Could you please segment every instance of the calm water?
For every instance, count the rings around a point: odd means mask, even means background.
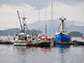
[[[66,46],[58,45],[55,47],[48,48],[34,47],[20,46],[6,45],[4,45],[0,44],[0,63],[84,63],[84,46],[80,46],[74,45],[75,46],[71,45],[72,46]],[[78,40],[80,39],[79,37]]]

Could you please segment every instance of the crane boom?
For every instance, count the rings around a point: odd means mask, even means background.
[[[22,26],[20,17],[18,9],[17,12],[20,24],[21,28],[21,32],[22,30]]]

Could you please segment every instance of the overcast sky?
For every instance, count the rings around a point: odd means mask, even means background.
[[[40,10],[40,20],[45,20],[45,10],[47,13],[47,20],[50,20],[51,18],[51,0],[0,0],[0,29],[4,29],[13,28],[19,27],[19,23],[17,14],[17,10],[19,10],[21,18],[25,13],[25,15],[27,18],[27,24],[32,23],[36,21],[38,21],[38,15]],[[67,20],[71,21],[75,21],[76,23],[76,25],[84,26],[84,0],[52,0],[53,2],[53,19],[57,19],[58,18],[62,15],[67,18]]]

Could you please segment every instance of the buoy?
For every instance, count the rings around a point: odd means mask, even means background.
[[[9,37],[8,35],[7,38]]]
[[[14,43],[14,41],[11,42]]]

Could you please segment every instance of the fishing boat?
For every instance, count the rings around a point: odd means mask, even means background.
[[[32,36],[30,36],[25,33],[22,32],[17,35],[19,36],[14,36],[15,41],[14,39],[14,45],[20,45],[18,46],[23,45],[28,45],[28,44],[31,40],[30,41],[31,37]]]
[[[14,45],[18,46],[16,45],[23,46],[28,45],[29,42],[31,42],[31,36],[26,33],[25,34],[25,29],[27,26],[25,21],[26,17],[24,15],[22,19],[23,19],[23,23],[21,23],[20,14],[19,16],[19,11],[17,11],[18,15],[21,28],[21,30],[19,34],[15,34],[14,37]]]
[[[84,39],[84,37],[81,37],[81,39]]]
[[[68,32],[67,34],[67,30],[65,25],[64,20],[66,20],[66,18],[63,18],[63,16],[60,18],[61,22],[58,28],[54,37],[57,41],[58,42],[71,42],[71,38],[69,34]]]
[[[46,36],[41,38],[40,37],[40,41],[39,46],[44,47],[48,47],[52,45],[53,45],[53,41],[52,41],[51,37],[49,37]]]
[[[80,41],[74,40],[73,43],[77,45],[84,45],[84,41]]]

